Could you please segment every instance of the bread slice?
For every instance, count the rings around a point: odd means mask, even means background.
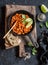
[[[17,46],[21,43],[21,39],[17,36],[14,36],[11,32],[7,37],[8,42],[13,46]]]

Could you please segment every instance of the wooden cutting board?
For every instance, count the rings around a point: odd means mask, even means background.
[[[12,13],[13,13],[18,10],[25,10],[29,12],[34,16],[35,26],[33,31],[32,32],[32,36],[34,36],[37,41],[37,37],[36,26],[36,7],[35,6],[31,6],[21,5],[6,5],[6,9],[5,18],[5,34],[6,34],[8,30],[7,26],[8,28],[7,23],[8,23],[7,20],[8,16]],[[15,46],[13,46],[9,43],[8,43],[5,38],[5,45],[6,49],[8,49],[13,47]],[[20,42],[25,43],[23,41]],[[20,39],[21,39],[21,38],[20,37]]]

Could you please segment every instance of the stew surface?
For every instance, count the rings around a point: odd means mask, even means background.
[[[16,21],[16,24],[13,29],[13,33],[14,32],[18,34],[24,34],[30,32],[30,31],[32,27],[33,20],[27,15],[23,14],[20,14],[16,13],[13,17],[12,15],[11,24],[11,28]]]

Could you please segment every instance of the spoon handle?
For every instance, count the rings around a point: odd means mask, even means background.
[[[3,38],[4,40],[6,37],[11,31],[16,24],[16,21],[13,26],[11,28],[5,35]]]

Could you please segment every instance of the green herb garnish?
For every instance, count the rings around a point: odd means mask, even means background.
[[[23,20],[23,24],[26,24],[26,22],[27,21]]]
[[[26,20],[24,21],[28,22],[32,21],[33,24],[33,22],[32,18],[26,18]]]
[[[48,28],[48,21],[46,21],[45,26],[46,24],[46,28]]]
[[[32,21],[28,22],[28,24],[26,26],[26,28],[30,27],[32,25]]]
[[[26,25],[26,28],[30,27],[33,23],[33,20],[31,18],[27,18],[25,21],[29,24]]]
[[[36,55],[37,51],[35,47],[32,49],[32,54],[35,55]]]
[[[32,23],[33,25],[33,21],[32,18],[26,18],[26,17],[23,13],[22,15],[23,21],[22,19],[23,24],[26,24],[27,22],[26,28],[30,27],[31,25]]]
[[[22,18],[25,19],[26,19],[26,18],[25,14],[22,14]]]
[[[30,42],[29,41],[28,46],[32,46],[32,43]]]
[[[43,26],[43,24],[41,23],[39,25],[41,29]]]

